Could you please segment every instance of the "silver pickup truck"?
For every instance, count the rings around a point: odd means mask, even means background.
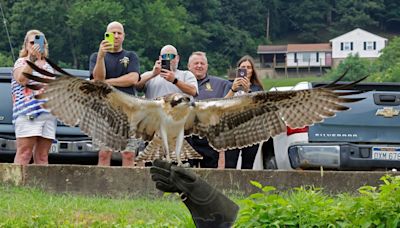
[[[385,170],[400,169],[400,83],[361,83],[352,88],[367,92],[352,97],[366,97],[362,101],[346,104],[352,109],[337,113],[335,117],[326,119],[322,122],[302,129],[290,129],[285,133],[277,136],[263,146],[264,167],[289,170],[294,169],[320,169],[351,170]],[[313,83],[303,82],[291,88],[285,88],[281,90],[315,88],[325,85],[325,83]]]
[[[53,143],[49,155],[49,163],[64,164],[90,164],[94,165],[97,164],[98,155],[98,151],[92,147],[91,139],[80,131],[79,127],[69,127],[64,125],[59,121],[56,131],[56,139]],[[0,67],[0,117],[0,162],[12,162],[16,151],[14,127],[12,123],[12,109],[11,86],[11,67]],[[79,70],[67,69],[65,70],[73,75],[85,78],[89,78],[89,72],[84,70]]]

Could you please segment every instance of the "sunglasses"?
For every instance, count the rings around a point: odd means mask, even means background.
[[[176,54],[162,54],[161,57],[163,60],[171,60],[175,58],[176,56]]]

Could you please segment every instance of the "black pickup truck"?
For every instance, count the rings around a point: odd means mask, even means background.
[[[268,161],[273,164],[273,168],[284,169],[320,169],[351,170],[400,170],[400,83],[372,83],[362,82],[352,88],[366,92],[352,97],[365,97],[365,99],[358,102],[345,104],[351,109],[337,113],[335,117],[325,119],[323,122],[301,129],[288,129],[287,133],[279,135],[273,138],[273,148],[263,148],[266,152]],[[317,83],[303,82],[291,88],[275,88],[281,90],[296,90],[320,87],[327,83],[315,82]]]
[[[56,131],[56,139],[53,144],[49,153],[49,163],[56,164],[72,164],[93,165],[97,164],[98,155],[98,151],[92,147],[91,139],[86,135],[80,131],[79,127],[69,127],[64,125],[59,121]],[[12,123],[12,109],[11,86],[11,67],[0,67],[0,118],[0,162],[13,162],[16,150],[14,127]],[[66,71],[76,76],[88,79],[89,77],[89,72],[84,70],[65,69]]]

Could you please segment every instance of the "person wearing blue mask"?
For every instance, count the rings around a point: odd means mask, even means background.
[[[195,97],[198,93],[197,81],[195,77],[192,72],[188,71],[183,71],[178,69],[179,60],[179,56],[177,50],[174,46],[170,45],[166,45],[161,49],[159,59],[155,61],[155,63],[152,71],[145,72],[141,75],[141,79],[136,86],[137,89],[144,92],[146,98],[151,99],[173,93],[184,93]]]

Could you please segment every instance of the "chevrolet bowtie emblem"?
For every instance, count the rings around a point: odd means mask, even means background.
[[[377,110],[376,115],[378,116],[380,115],[385,117],[386,118],[392,117],[394,116],[398,116],[400,112],[400,110],[398,110],[392,107],[385,107],[381,109],[379,109]]]

